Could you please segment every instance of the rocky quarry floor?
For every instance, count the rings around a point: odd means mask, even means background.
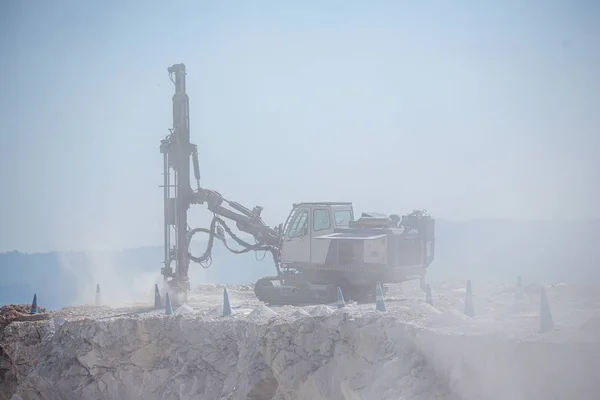
[[[515,299],[515,288],[500,286],[473,287],[476,315],[473,319],[464,315],[464,282],[432,284],[434,306],[427,305],[416,282],[392,286],[386,299],[388,312],[377,312],[374,304],[348,304],[342,309],[324,305],[301,307],[267,307],[255,298],[251,286],[227,286],[234,314],[226,317],[221,316],[222,286],[205,284],[194,290],[187,304],[175,309],[175,316],[152,308],[153,292],[148,292],[148,302],[125,307],[81,306],[29,316],[27,306],[3,307],[0,316],[0,399],[26,400],[41,399],[110,399],[121,400],[138,399],[367,400],[392,399],[503,400],[600,399],[600,292],[598,288],[557,285],[546,288],[555,325],[553,332],[539,333],[540,286],[526,287],[524,299]]]

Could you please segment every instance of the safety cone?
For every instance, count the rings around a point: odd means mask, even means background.
[[[516,292],[516,298],[518,299],[522,299],[524,296],[522,284],[522,280],[521,276],[518,276]]]
[[[173,313],[173,311],[170,298],[169,295],[169,293],[166,293],[166,309],[165,314],[168,315],[172,315]]]
[[[340,287],[337,287],[337,308],[341,308],[345,307],[345,303],[342,291]]]
[[[34,294],[34,295],[31,308],[30,314],[37,314],[38,312],[37,294]]]
[[[464,312],[467,316],[472,317],[476,316],[475,315],[475,311],[474,307],[472,291],[471,282],[469,279],[467,282],[467,284],[465,302],[465,308]]]
[[[541,290],[540,315],[540,332],[548,332],[554,329],[554,323],[545,289],[543,286]]]
[[[376,288],[376,309],[377,311],[386,312],[387,310],[385,302],[383,295],[383,291],[381,286],[380,283],[377,283]]]
[[[428,283],[426,286],[426,303],[432,306],[433,306],[432,294],[430,285]]]
[[[228,316],[232,314],[232,312],[229,298],[228,293],[226,288],[224,288],[223,301],[223,316]]]
[[[100,286],[98,283],[96,289],[95,304],[96,306],[100,306],[101,304],[101,297]]]
[[[154,304],[154,308],[157,309],[161,308],[161,299],[159,289],[157,284],[155,284]]]

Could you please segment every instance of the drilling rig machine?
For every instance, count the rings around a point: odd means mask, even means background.
[[[163,155],[164,179],[164,265],[161,272],[177,303],[186,302],[190,285],[188,273],[191,260],[204,266],[211,260],[211,252],[216,238],[232,252],[267,251],[273,256],[276,275],[259,279],[255,285],[255,294],[259,300],[272,304],[289,304],[294,305],[328,303],[336,300],[338,286],[342,288],[345,297],[358,301],[369,301],[375,294],[375,283],[396,283],[419,278],[423,284],[427,269],[434,258],[434,220],[425,211],[415,211],[405,216],[364,213],[356,220],[351,202],[315,202],[294,204],[285,223],[273,228],[268,226],[261,218],[262,207],[247,208],[240,204],[226,199],[218,192],[201,187],[197,145],[190,143],[189,100],[186,90],[186,69],[184,64],[175,64],[167,69],[175,88],[173,100],[173,126],[168,136],[161,141],[160,150]],[[190,230],[188,226],[187,213],[192,204],[206,204],[208,209],[214,216],[209,228],[197,228]],[[205,252],[199,256],[193,256],[188,248],[195,233],[208,233],[208,244]],[[225,220],[233,221],[239,231],[252,235],[255,240],[254,244],[242,240],[230,229]],[[240,249],[231,248],[226,239],[226,234],[236,242]],[[190,171],[192,165],[197,188],[192,190]]]

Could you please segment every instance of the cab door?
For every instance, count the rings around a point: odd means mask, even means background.
[[[286,231],[281,252],[281,262],[286,264],[301,263],[305,264],[310,263],[311,257],[311,244],[309,227],[310,225],[310,209],[306,207],[302,207],[296,211]]]
[[[320,206],[313,208],[312,212],[311,231],[312,231],[311,238],[311,263],[321,265],[325,264],[326,259],[331,240],[329,239],[320,239],[317,237],[332,233],[334,229],[334,223],[331,208],[327,206]]]

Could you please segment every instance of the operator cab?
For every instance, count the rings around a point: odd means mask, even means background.
[[[286,264],[323,264],[326,258],[329,246],[329,241],[315,239],[316,237],[332,233],[335,228],[349,227],[354,218],[352,203],[346,202],[313,202],[295,204],[284,226],[284,235],[281,253],[281,263]]]

